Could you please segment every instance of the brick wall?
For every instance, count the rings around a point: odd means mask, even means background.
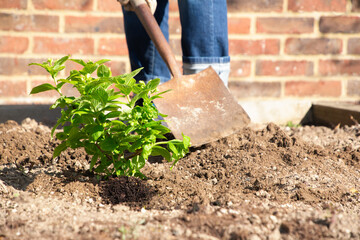
[[[290,100],[358,100],[360,95],[360,0],[228,0],[229,31],[231,63],[230,88],[233,94],[241,101]],[[40,83],[49,81],[47,73],[36,67],[29,67],[28,63],[71,54],[75,57],[96,60],[102,58],[112,59],[111,66],[114,74],[120,74],[130,70],[124,36],[121,8],[115,0],[0,0],[0,104],[49,103],[57,96],[50,93],[34,96],[28,96],[30,89]],[[181,59],[180,38],[180,28],[176,0],[170,0],[171,7],[170,22],[171,44],[179,60]]]

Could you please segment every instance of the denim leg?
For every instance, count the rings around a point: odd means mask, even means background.
[[[143,80],[147,81],[156,78],[160,78],[162,83],[169,80],[171,76],[167,66],[162,59],[155,46],[149,37],[138,18],[134,12],[126,11],[123,8],[124,21],[124,25],[129,54],[131,69],[134,70],[143,67],[144,69],[136,76],[136,80]],[[157,8],[154,15],[167,41],[169,38],[168,24],[169,12],[168,0],[158,0]]]
[[[227,10],[226,0],[178,0],[178,3],[182,28],[182,37],[181,41],[183,54],[183,70],[184,74],[191,74],[196,73],[210,66],[212,66],[226,85],[227,85],[230,68],[230,60],[228,48]]]

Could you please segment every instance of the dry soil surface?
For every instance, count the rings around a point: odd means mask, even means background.
[[[0,125],[0,239],[233,239],[273,239],[360,239],[360,125],[334,129],[307,126],[295,128],[281,127],[271,123],[259,128],[249,127],[216,142],[194,149],[171,170],[169,164],[152,158],[143,171],[148,178],[144,180],[129,178],[115,178],[107,181],[99,179],[89,171],[89,157],[81,150],[69,150],[56,159],[52,159],[52,152],[59,142],[50,140],[49,128],[27,118],[20,126],[12,120]]]

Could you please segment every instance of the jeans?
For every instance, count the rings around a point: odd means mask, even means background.
[[[230,69],[230,60],[228,48],[227,7],[226,0],[178,0],[180,20],[182,28],[181,37],[181,42],[183,57],[183,74],[195,74],[211,65],[219,75],[223,82],[227,86]],[[142,67],[145,68],[136,77],[137,80],[143,80],[147,81],[156,78],[160,78],[162,83],[170,80],[171,76],[166,64],[165,64],[145,30],[142,26],[135,13],[123,10],[124,16],[125,33],[129,52],[130,62],[132,70]],[[169,27],[168,23],[169,15],[169,4],[168,0],[157,0],[158,5],[154,15],[166,39],[169,40]]]

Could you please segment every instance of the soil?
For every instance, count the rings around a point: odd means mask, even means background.
[[[145,181],[133,178],[113,178],[107,181],[101,180],[89,171],[89,157],[81,150],[68,150],[56,159],[51,158],[54,147],[60,142],[50,139],[50,128],[27,118],[21,125],[12,120],[0,125],[0,239],[230,239],[269,240],[288,239],[360,239],[360,125],[333,129],[310,126],[291,128],[278,126],[272,123],[262,126],[249,126],[228,137],[199,148],[195,148],[170,171],[170,164],[160,159],[150,159],[142,172],[148,177]]]

